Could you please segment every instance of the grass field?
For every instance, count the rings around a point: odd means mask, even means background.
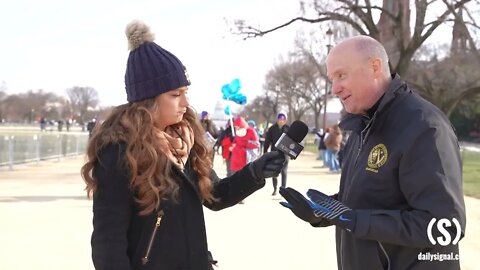
[[[463,187],[465,195],[471,196],[480,199],[480,152],[462,151],[463,167]],[[304,150],[314,153],[318,153],[317,147],[314,143],[314,134],[308,134],[306,139],[305,148]]]
[[[305,146],[304,151],[307,151],[313,153],[318,153],[317,147],[314,143],[315,135],[310,133],[306,135],[305,142]]]
[[[463,173],[464,193],[469,196],[480,198],[480,152],[462,151],[463,165]]]

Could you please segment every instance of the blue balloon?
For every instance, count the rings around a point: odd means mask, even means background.
[[[231,95],[230,92],[230,88],[229,84],[226,84],[222,86],[223,99],[226,99],[224,100],[229,99],[227,98]]]
[[[227,105],[224,110],[225,114],[229,116],[231,115],[230,107]]]
[[[239,79],[233,79],[231,83],[223,85],[221,90],[223,94],[223,99],[227,100],[230,99],[231,96],[236,94],[240,91],[241,87],[241,84]]]
[[[246,104],[247,100],[246,96],[240,93],[236,93],[229,97],[228,100],[230,100],[240,105],[242,105]]]
[[[230,87],[233,94],[237,93],[241,88],[241,84],[239,79],[237,78],[231,81],[233,82],[230,83]]]

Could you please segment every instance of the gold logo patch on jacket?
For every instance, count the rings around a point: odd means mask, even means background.
[[[385,145],[383,144],[379,144],[374,146],[370,152],[368,157],[368,161],[366,170],[373,172],[378,173],[378,168],[385,164],[388,158],[388,151]]]

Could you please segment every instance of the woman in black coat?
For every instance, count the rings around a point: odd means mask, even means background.
[[[213,210],[219,210],[236,204],[265,185],[265,178],[278,175],[285,161],[284,154],[268,153],[229,177],[220,180],[212,169],[212,162],[203,137],[203,133],[195,112],[189,105],[187,95],[189,80],[185,68],[178,58],[153,42],[153,35],[143,23],[135,21],[128,25],[126,31],[131,51],[129,56],[125,78],[128,103],[115,108],[110,115],[94,132],[88,146],[88,160],[82,168],[82,175],[87,185],[86,189],[89,195],[93,195],[93,208],[92,259],[96,269],[114,269],[211,270],[202,204]]]

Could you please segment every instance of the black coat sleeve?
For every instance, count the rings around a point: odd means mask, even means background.
[[[122,161],[123,154],[121,150],[121,145],[108,145],[99,153],[99,160],[95,166],[93,173],[98,185],[93,197],[93,231],[91,240],[92,250],[92,257],[95,269],[100,270],[106,269],[125,270],[130,269],[130,260],[127,254],[128,241],[127,234],[132,213],[133,195],[129,187],[129,180],[128,173]]]
[[[261,188],[266,184],[264,179],[259,180],[255,179],[249,169],[250,164],[247,164],[246,166],[229,177],[220,179],[213,169],[210,177],[214,184],[213,194],[218,200],[210,203],[206,202],[205,206],[212,210],[217,211],[234,205],[247,197],[257,190]]]
[[[263,153],[267,153],[269,148],[272,143],[272,127],[270,127],[267,131],[265,137]]]
[[[214,146],[214,147],[218,147],[221,146],[222,141],[226,135],[226,132],[228,131],[224,130],[222,131],[221,131],[216,139]]]

